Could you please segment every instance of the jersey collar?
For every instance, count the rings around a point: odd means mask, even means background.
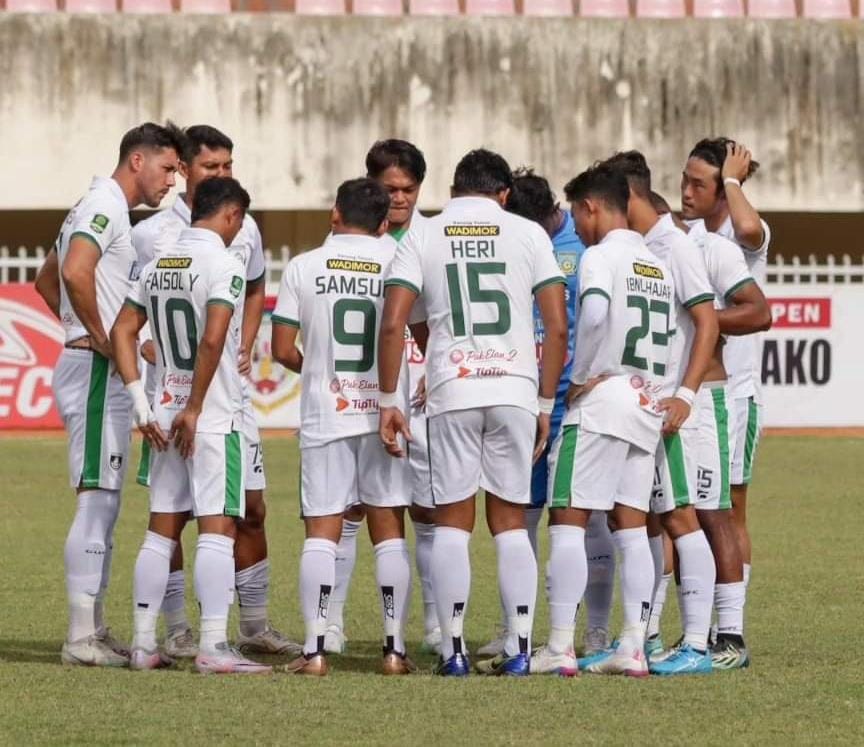
[[[657,239],[662,235],[676,228],[674,221],[671,214],[667,213],[659,217],[658,221],[652,227],[644,237],[645,242],[648,243]]]
[[[106,177],[94,176],[91,183],[91,189],[103,189],[110,193],[112,197],[119,202],[127,213],[129,210],[129,206],[125,195],[122,189],[116,180],[110,177]]]
[[[637,232],[627,229],[613,229],[599,242],[601,245],[610,242],[619,242],[633,244],[644,245],[644,238]]]
[[[488,209],[493,208],[499,211],[503,211],[502,206],[493,197],[473,196],[465,196],[463,197],[454,197],[450,199],[445,207],[445,210],[454,209],[471,209],[484,208]]]
[[[362,234],[339,234],[335,235],[331,234],[325,241],[325,246],[329,247],[331,246],[347,248],[347,247],[374,246],[381,244],[381,238]]]
[[[202,245],[208,245],[225,250],[225,245],[221,237],[215,232],[205,228],[195,227],[187,227],[182,230],[179,237],[179,241]]]

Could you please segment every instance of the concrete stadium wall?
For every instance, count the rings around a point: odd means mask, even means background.
[[[65,208],[83,192],[91,174],[111,171],[121,133],[142,120],[171,118],[182,124],[207,122],[223,128],[236,140],[239,178],[247,184],[257,209],[312,209],[328,207],[339,181],[360,174],[366,149],[377,138],[396,135],[414,140],[425,152],[431,168],[421,204],[432,209],[446,201],[453,165],[465,151],[480,144],[502,151],[513,165],[531,164],[548,176],[556,188],[591,162],[619,148],[639,147],[649,156],[656,174],[656,186],[676,202],[680,169],[689,147],[701,136],[727,134],[751,145],[765,172],[750,187],[760,209],[857,211],[864,207],[864,152],[858,138],[864,115],[864,23],[721,21],[609,21],[605,20],[300,18],[287,15],[184,17],[85,16],[0,14],[0,162],[5,172],[0,184],[0,210]]]

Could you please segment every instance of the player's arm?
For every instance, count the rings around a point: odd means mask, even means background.
[[[537,431],[535,439],[534,462],[542,455],[549,437],[551,412],[554,408],[556,391],[567,355],[568,335],[568,324],[565,297],[566,280],[557,278],[537,289],[535,293],[535,300],[543,322],[545,332],[541,352],[540,379],[538,397],[539,411]]]
[[[736,239],[748,251],[761,251],[765,241],[765,234],[762,222],[759,214],[747,199],[741,186],[747,178],[752,158],[750,151],[741,144],[727,144],[727,155],[722,168],[721,175],[730,215]],[[727,179],[736,179],[740,184],[724,181]]]
[[[266,301],[265,288],[265,275],[255,280],[247,282],[242,324],[240,349],[241,365],[240,373],[245,376],[250,372],[251,368],[250,358],[260,326]]]
[[[756,282],[751,278],[747,278],[735,286],[726,293],[727,308],[717,311],[720,332],[725,335],[737,336],[750,334],[770,329],[772,322],[770,308],[766,298]]]
[[[379,435],[386,449],[391,456],[401,457],[406,455],[397,438],[400,433],[410,442],[411,436],[405,416],[398,405],[396,394],[399,375],[403,360],[404,332],[412,308],[418,296],[417,290],[402,283],[386,284],[385,299],[380,328],[377,354],[379,389]]]
[[[274,316],[271,320],[272,324],[271,351],[272,357],[283,366],[296,373],[301,373],[303,362],[303,354],[297,345],[297,337],[300,329],[299,322],[292,320],[284,320]]]
[[[97,265],[101,257],[101,247],[93,240],[83,234],[74,234],[70,241],[67,254],[61,268],[61,276],[71,305],[77,317],[88,333],[92,349],[109,358],[113,357],[107,332],[104,328],[98,311],[95,274]]]
[[[589,380],[590,366],[596,358],[602,344],[610,308],[610,298],[606,292],[598,288],[587,288],[582,295],[576,336],[577,340],[570,380],[571,384],[566,397],[568,406],[577,398],[588,391],[593,384],[599,381],[599,377]]]
[[[60,318],[60,284],[59,262],[56,248],[52,247],[46,256],[43,264],[38,271],[34,284],[37,292],[43,299],[55,317]]]
[[[413,338],[424,357],[425,357],[427,344],[429,335],[428,323],[424,321],[414,324],[410,324],[408,325]]]

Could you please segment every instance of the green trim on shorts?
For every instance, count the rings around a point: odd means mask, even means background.
[[[726,404],[725,388],[721,387],[711,390],[719,450],[721,478],[721,490],[718,507],[720,510],[731,509],[730,476],[730,465],[728,418],[728,412]]]
[[[755,454],[759,439],[758,406],[752,395],[748,400],[748,413],[742,477],[744,484],[749,484],[752,479],[752,471]]]
[[[550,508],[570,508],[572,480],[579,427],[578,425],[563,426],[561,444],[557,456]]]
[[[149,487],[150,483],[151,451],[149,441],[143,440],[138,470],[136,477],[136,483],[145,487]]]
[[[686,462],[684,456],[683,442],[679,432],[663,437],[663,445],[670,476],[674,500],[676,508],[686,507],[691,504],[689,488],[686,471]]]
[[[100,488],[101,475],[105,404],[107,389],[109,360],[94,350],[91,354],[91,367],[85,419],[85,432],[84,455],[80,485],[84,488]]]
[[[241,517],[242,495],[242,457],[239,431],[235,431],[225,435],[225,495],[224,516]]]

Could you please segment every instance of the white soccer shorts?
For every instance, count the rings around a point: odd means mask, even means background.
[[[301,508],[303,517],[311,517],[341,514],[358,502],[374,507],[390,507],[407,506],[411,503],[408,491],[408,466],[405,459],[392,457],[386,452],[377,432],[337,440],[315,447],[301,448]]]
[[[609,435],[586,431],[577,425],[565,425],[554,442],[549,456],[550,478],[548,489],[548,504],[550,508],[575,508],[589,510],[609,511],[618,503],[645,512],[649,510],[654,466],[654,454],[643,450],[628,442]]]
[[[434,508],[434,502],[432,498],[431,480],[429,466],[426,418],[422,410],[412,408],[410,419],[410,427],[412,439],[408,449],[409,483],[411,502],[425,508]]]
[[[68,435],[68,463],[71,487],[116,490],[121,490],[127,467],[132,425],[132,401],[119,376],[110,374],[110,361],[99,354],[86,350],[63,349],[55,368],[53,378],[53,389],[58,409]]]
[[[751,482],[754,461],[761,435],[763,416],[763,406],[755,401],[753,397],[732,399],[728,405],[731,412],[731,421],[734,427],[731,438],[732,450],[732,458],[730,484],[735,485],[746,485]]]
[[[473,496],[480,488],[504,500],[517,504],[528,504],[530,500],[531,469],[536,430],[536,417],[524,408],[513,406],[493,406],[475,409],[445,412],[427,419],[432,495],[436,506],[456,503]]]
[[[150,512],[155,513],[181,513],[189,511],[196,517],[221,515],[239,518],[245,517],[244,454],[245,446],[243,434],[237,431],[228,434],[196,433],[194,454],[188,459],[183,459],[173,444],[165,452],[151,451],[150,488]]]
[[[657,514],[663,514],[678,508],[686,507],[695,503],[698,466],[697,455],[699,439],[698,427],[688,427],[668,436],[661,437],[655,457],[654,480],[651,499],[650,510]]]
[[[246,476],[245,489],[252,491],[263,491],[266,487],[263,446],[251,398],[244,397],[242,416],[242,431],[245,442],[245,472]]]
[[[702,510],[725,510],[731,508],[730,483],[731,454],[730,449],[730,435],[735,429],[727,406],[725,382],[711,382],[703,385],[698,392],[696,400],[698,423],[696,508]]]

